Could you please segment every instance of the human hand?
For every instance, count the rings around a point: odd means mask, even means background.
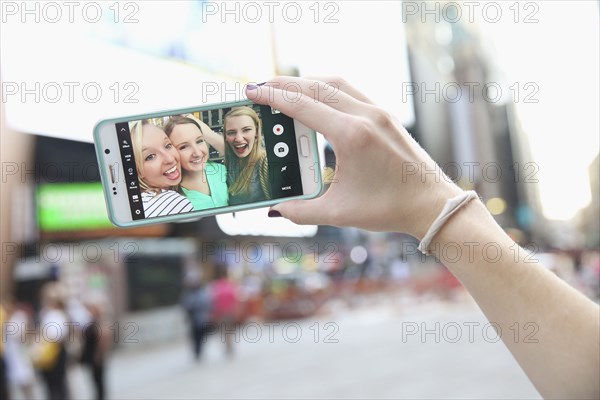
[[[298,224],[323,224],[337,226],[351,226],[376,231],[392,231],[409,233],[420,240],[443,207],[447,200],[463,191],[442,173],[441,169],[397,121],[393,116],[375,105],[365,96],[346,82],[338,78],[307,79],[288,77],[278,77],[260,86],[247,85],[247,97],[258,104],[269,105],[298,120],[307,126],[323,134],[330,143],[336,156],[336,169],[332,184],[324,195],[316,199],[283,202],[270,209]]]
[[[183,114],[183,118],[184,117],[191,119],[200,125],[201,128],[203,132],[206,130],[212,131],[210,127],[208,125],[191,113],[186,113],[188,114]]]

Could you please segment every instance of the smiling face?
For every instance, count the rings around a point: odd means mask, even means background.
[[[225,118],[225,134],[226,140],[231,149],[239,158],[243,158],[249,155],[253,148],[257,137],[257,132],[255,124],[251,117],[244,115]]]
[[[179,153],[181,161],[182,168],[187,171],[194,172],[203,170],[209,155],[209,150],[201,132],[196,125],[189,123],[174,126],[170,135],[171,141]]]
[[[181,171],[179,155],[177,151],[163,130],[151,124],[143,125],[142,156],[143,171],[140,176],[150,188],[168,189],[175,186],[181,182]]]

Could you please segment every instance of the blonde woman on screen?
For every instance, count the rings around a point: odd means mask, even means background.
[[[270,190],[267,155],[263,145],[261,120],[253,109],[247,106],[233,107],[224,117],[224,132],[226,144],[225,149],[225,157],[228,175],[227,180],[229,191],[229,204],[234,205],[271,199],[271,190]]]
[[[163,130],[146,120],[133,122],[130,127],[131,136],[139,182],[142,193],[142,200],[145,217],[155,217],[183,213],[193,211],[193,207],[188,199],[176,190],[182,178],[180,159],[177,151]]]

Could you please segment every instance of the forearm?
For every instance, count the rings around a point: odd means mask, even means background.
[[[203,121],[197,120],[201,126],[204,138],[208,144],[218,151],[221,156],[224,156],[225,152],[224,138],[222,136],[215,132],[205,123]]]
[[[205,136],[206,141],[216,150],[219,152],[220,156],[224,156],[225,152],[224,143],[223,137],[220,135],[216,133],[211,130],[209,130],[209,131]]]
[[[285,201],[271,208],[273,216],[280,215],[300,224],[323,224],[343,227],[350,226],[371,230],[405,232],[421,240],[448,200],[463,191],[451,182],[429,156],[389,113],[372,104],[368,98],[342,79],[326,78],[315,80],[287,77],[279,77],[261,86],[247,85],[247,97],[259,104],[269,105],[323,134],[336,152],[335,184],[330,185],[325,194],[317,199]],[[464,284],[489,319],[502,329],[501,337],[543,396],[573,398],[598,397],[599,353],[598,337],[600,330],[598,307],[537,263],[526,263],[524,252],[497,225],[482,203],[478,200],[469,203],[452,216],[433,239],[429,247]],[[523,330],[528,323],[536,330],[537,343],[527,343],[521,334],[515,341],[514,329]],[[283,87],[290,83],[302,93],[295,102],[290,102]],[[335,106],[326,99],[335,96]]]
[[[535,255],[530,256],[513,242],[496,223],[480,201],[472,201],[451,218],[439,232],[429,248],[463,284],[473,297],[489,320],[501,329],[499,335],[537,388],[544,397],[581,398],[595,398],[599,397],[600,355],[599,343],[600,329],[599,307],[535,261]]]

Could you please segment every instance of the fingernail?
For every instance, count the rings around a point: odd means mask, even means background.
[[[282,216],[280,212],[276,210],[269,210],[268,215],[268,217],[273,218],[277,217],[281,217]]]
[[[268,82],[261,82],[263,83],[253,84],[247,84],[246,86],[247,90],[255,90],[260,86],[262,86]]]

